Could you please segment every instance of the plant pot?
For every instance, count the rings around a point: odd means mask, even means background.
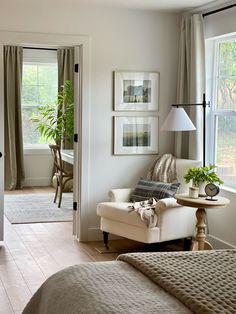
[[[205,185],[206,187],[207,182],[203,181],[205,182],[200,182],[198,183],[199,191],[199,196],[203,196],[202,197],[206,196],[205,189]]]

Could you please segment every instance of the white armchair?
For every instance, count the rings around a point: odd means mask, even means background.
[[[101,217],[100,222],[100,228],[103,232],[104,238],[104,244],[108,250],[108,234],[110,233],[144,243],[151,243],[162,242],[170,240],[185,238],[193,236],[196,221],[194,208],[179,206],[174,198],[167,198],[159,200],[156,205],[155,210],[158,217],[157,224],[155,227],[151,228],[147,227],[145,223],[135,211],[129,212],[128,206],[133,204],[130,201],[130,195],[133,189],[128,188],[124,189],[112,189],[108,194],[111,202],[102,202],[97,205],[97,215]],[[184,175],[189,167],[196,167],[200,166],[201,162],[193,160],[177,159],[176,164],[177,177],[180,184],[180,193],[187,192],[189,185],[185,184],[184,179]]]

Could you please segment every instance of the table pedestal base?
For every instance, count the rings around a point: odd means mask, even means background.
[[[193,241],[192,245],[191,246],[190,251],[206,250],[212,250],[213,248],[213,247],[209,242],[205,241],[204,243],[204,247],[203,249],[201,248],[200,250],[199,245],[200,244],[196,241]]]
[[[198,208],[196,213],[197,221],[196,228],[197,226],[197,233],[195,239],[195,240],[192,245],[190,250],[192,251],[203,250],[212,250],[213,248],[211,244],[209,242],[205,241],[206,237],[205,232],[206,225],[205,222],[206,212],[204,208]]]

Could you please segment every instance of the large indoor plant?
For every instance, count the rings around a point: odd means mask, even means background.
[[[199,187],[199,195],[204,194],[204,189],[206,184],[209,183],[214,183],[223,184],[224,182],[218,177],[216,171],[215,173],[216,165],[212,164],[208,165],[210,166],[195,167],[189,168],[185,176],[184,177],[186,183],[189,183],[192,179],[192,185],[196,187]]]
[[[61,146],[66,142],[71,142],[72,144],[74,129],[74,96],[73,87],[71,81],[67,80],[65,82],[61,92],[58,93],[57,100],[53,103],[43,105],[38,108],[38,114],[32,117],[32,121],[36,123],[36,129],[40,132],[41,136],[48,140]]]

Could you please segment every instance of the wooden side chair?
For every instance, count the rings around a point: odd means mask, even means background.
[[[54,203],[56,202],[58,194],[58,190],[59,192],[59,197],[58,208],[60,208],[62,199],[62,195],[63,191],[65,185],[68,181],[73,179],[73,173],[68,172],[64,169],[59,145],[49,145],[52,155],[53,155],[55,172],[54,174],[56,178],[56,190],[54,199]]]

